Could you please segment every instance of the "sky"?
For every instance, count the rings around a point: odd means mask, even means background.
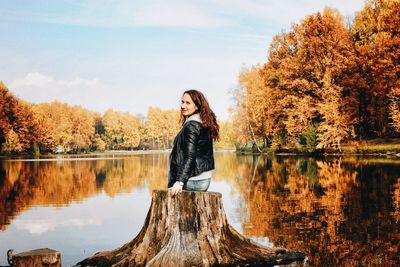
[[[321,11],[327,6],[337,8],[344,17],[350,18],[363,8],[364,0],[207,0],[200,1],[154,0],[139,1],[125,0],[0,0],[0,78],[15,96],[32,103],[50,102],[56,100],[74,105],[79,105],[94,111],[103,112],[110,108],[117,111],[146,115],[149,107],[158,107],[164,109],[179,109],[181,94],[188,89],[198,89],[204,93],[218,118],[224,120],[228,118],[228,108],[233,105],[229,91],[238,87],[238,78],[242,69],[266,62],[268,49],[273,36],[289,30],[293,23],[298,23],[308,15]]]

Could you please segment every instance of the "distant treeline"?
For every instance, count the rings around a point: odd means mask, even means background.
[[[353,21],[349,21],[340,15],[338,11],[330,8],[308,16],[288,31],[275,36],[269,48],[266,63],[262,65],[243,70],[240,76],[240,87],[233,92],[236,102],[233,112],[233,121],[236,130],[234,139],[238,145],[256,140],[259,145],[277,147],[302,147],[310,152],[319,149],[340,149],[342,143],[351,140],[398,137],[400,130],[400,26],[400,0],[367,0],[363,9],[356,14]]]
[[[172,140],[179,129],[179,110],[161,110],[157,108],[149,108],[147,117],[134,116],[129,113],[117,112],[109,108],[103,115],[78,106],[73,106],[63,103],[57,102],[38,104],[31,104],[17,98],[10,92],[4,84],[0,82],[0,144],[2,153],[30,152],[34,153],[45,152],[64,152],[75,153],[94,150],[101,151],[107,149],[167,149],[171,147]]]
[[[95,151],[114,150],[171,149],[174,137],[181,128],[179,123],[180,115],[179,110],[163,110],[153,107],[149,108],[146,116],[135,116],[127,112],[118,112],[111,109],[102,114],[88,110],[80,106],[73,106],[55,101],[51,103],[31,104],[15,97],[4,84],[0,81],[0,154],[29,153],[33,154],[44,153],[75,153]],[[225,134],[216,146],[232,146]],[[222,132],[227,130],[228,122],[220,122]]]

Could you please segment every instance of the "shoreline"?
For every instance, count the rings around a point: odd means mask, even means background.
[[[70,160],[107,159],[120,158],[124,156],[160,154],[169,154],[171,150],[108,150],[110,151],[72,154],[65,153],[61,154],[51,153],[47,154],[33,155],[25,153],[26,154],[0,155],[0,160],[28,160],[26,161],[35,160],[46,160],[50,161],[59,160]],[[297,151],[276,151],[276,150],[257,152],[253,152],[249,150],[221,149],[215,149],[214,153],[234,153],[238,155],[271,156],[288,156],[311,157],[344,157],[348,156],[369,157],[389,158],[400,159],[400,151],[397,150],[389,151],[384,150],[371,152],[330,152],[312,153]]]
[[[244,151],[241,152],[235,152],[236,154],[243,155],[252,155],[273,156],[292,156],[313,157],[327,157],[332,156],[336,157],[351,156],[372,157],[383,157],[388,158],[386,157],[399,158],[400,160],[400,151],[399,153],[395,152],[391,153],[304,153],[298,152],[300,153],[292,152],[276,152],[278,153],[270,152],[266,152],[256,153]]]
[[[305,147],[300,146],[296,147],[288,147],[274,148],[268,147],[260,148],[262,152],[254,152],[252,147],[249,145],[238,148],[232,147],[214,147],[214,153],[235,153],[239,155],[252,155],[275,156],[293,156],[316,157],[324,157],[329,156],[340,157],[347,156],[395,158],[400,158],[400,138],[392,138],[390,139],[375,139],[350,142],[341,146],[341,152],[333,149],[317,150],[311,152],[307,151]],[[36,155],[29,153],[0,154],[0,160],[9,159],[48,159],[55,160],[79,158],[109,158],[136,155],[169,154],[172,149],[138,150],[113,150],[97,151],[77,153],[44,153]]]

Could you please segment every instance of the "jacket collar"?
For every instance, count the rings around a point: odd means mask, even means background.
[[[196,114],[193,114],[186,119],[184,124],[185,124],[190,121],[196,121],[200,123],[202,123],[202,121],[200,117],[200,114],[198,113],[194,113]]]

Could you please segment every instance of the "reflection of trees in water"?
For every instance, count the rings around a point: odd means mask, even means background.
[[[103,189],[109,196],[113,197],[119,193],[126,193],[131,192],[135,188],[139,187],[143,185],[143,180],[141,175],[141,161],[139,157],[131,157],[133,158],[125,159],[107,160],[104,167],[105,177],[103,185]]]
[[[398,164],[387,160],[361,160],[354,158],[320,160],[311,158],[236,156],[232,154],[217,153],[216,161],[215,181],[225,182],[240,194],[243,203],[234,203],[240,209],[244,233],[249,236],[260,237],[268,237],[274,244],[304,250],[310,258],[310,265],[351,265],[372,263],[378,263],[378,258],[386,264],[395,265],[400,236],[400,179],[398,175]],[[44,161],[27,162],[17,161],[3,161],[0,166],[0,229],[4,230],[14,216],[32,206],[41,204],[61,206],[74,201],[81,201],[93,195],[104,192],[110,196],[146,187],[150,193],[155,189],[165,189],[167,185],[168,154],[150,154],[110,160]]]
[[[106,194],[112,197],[120,193],[127,193],[136,188],[143,187],[146,183],[149,191],[167,187],[167,175],[166,154],[156,154],[136,157],[118,158],[110,160],[89,160],[67,161],[34,161],[30,162],[18,161],[2,161],[0,168],[0,229],[5,230],[12,218],[22,211],[34,205],[50,205],[61,206],[76,201],[81,201],[104,190]]]
[[[312,159],[294,158],[278,158],[268,159],[262,158],[258,160],[255,176],[253,171],[255,164],[245,163],[251,158],[247,156],[247,160],[238,160],[238,170],[247,178],[243,180],[236,180],[235,185],[241,193],[247,195],[249,213],[249,218],[243,218],[245,234],[250,236],[267,237],[277,245],[304,250],[310,258],[310,264],[321,266],[330,265],[352,265],[382,262],[386,264],[397,263],[398,259],[397,250],[399,246],[399,224],[392,211],[396,204],[395,197],[396,191],[392,192],[398,166],[388,165],[362,164],[338,159],[326,161]]]
[[[393,216],[396,220],[397,223],[400,223],[400,177],[398,177],[396,183],[394,184],[393,199],[394,207]]]
[[[1,165],[0,209],[1,219],[1,228],[3,231],[12,217],[27,208],[33,205],[52,205],[61,206],[74,200],[78,201],[99,191],[96,185],[96,181],[93,164],[87,161],[48,162],[25,162],[3,161]]]
[[[141,177],[145,177],[147,184],[148,191],[151,193],[153,190],[160,189],[167,189],[167,183],[169,166],[168,153],[164,153],[162,154],[155,154],[145,155],[141,157],[141,161],[143,168],[143,172],[141,173]]]

